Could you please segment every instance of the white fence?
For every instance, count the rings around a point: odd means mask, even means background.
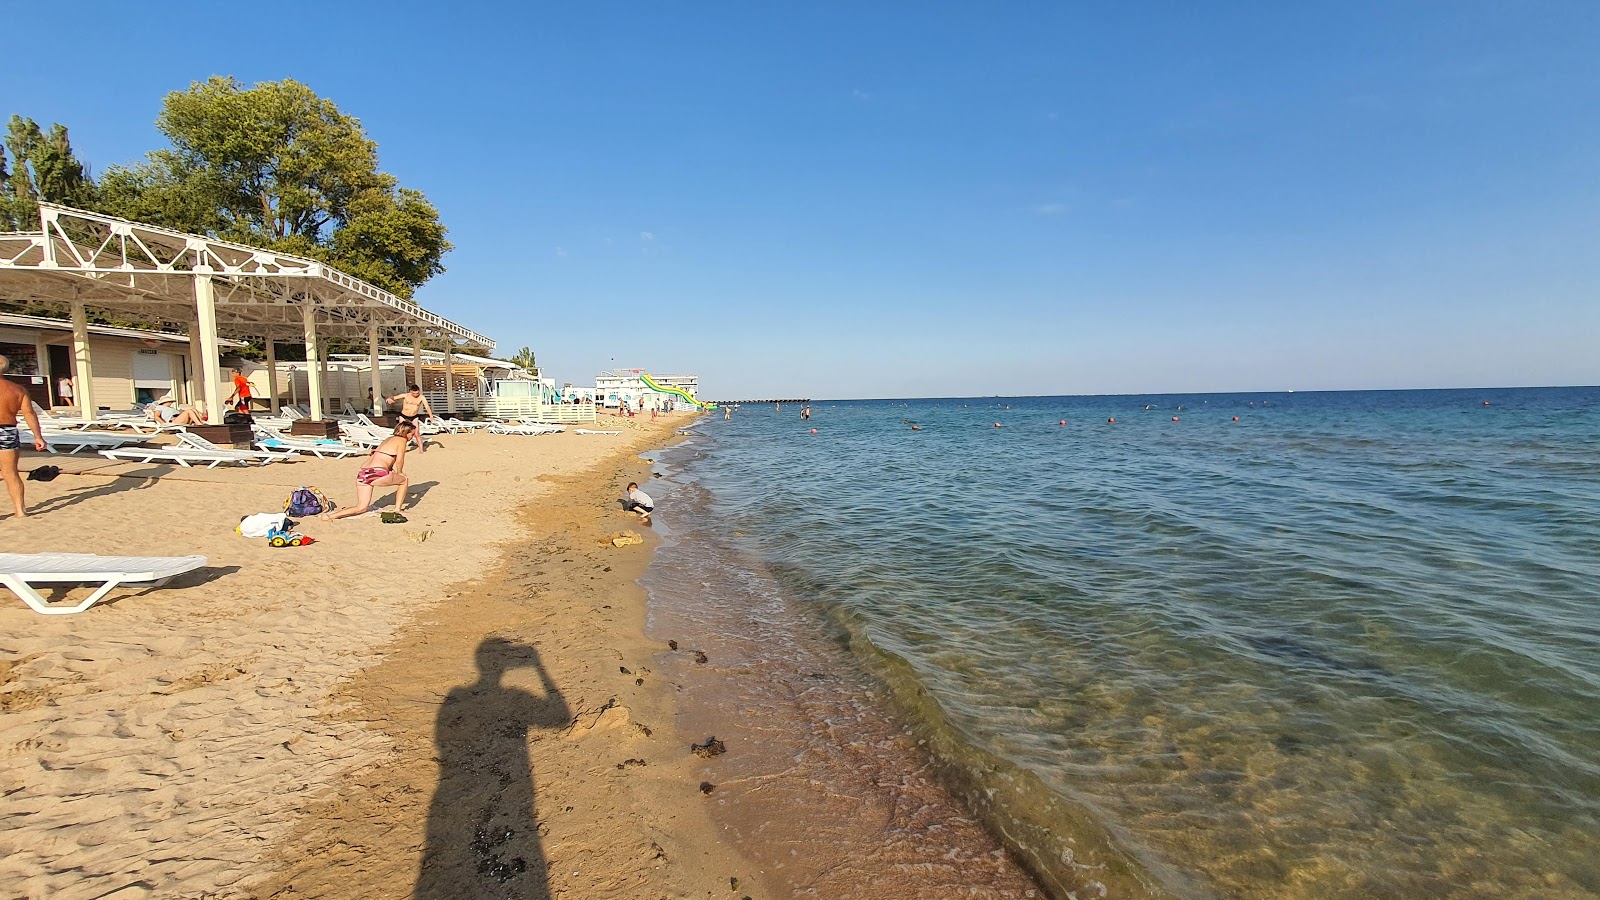
[[[482,416],[495,418],[516,419],[557,424],[572,424],[591,423],[596,420],[596,407],[592,404],[553,404],[541,402],[538,398],[526,397],[485,397],[480,400],[477,411]]]

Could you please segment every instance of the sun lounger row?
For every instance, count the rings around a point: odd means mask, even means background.
[[[177,446],[135,448],[131,447],[99,451],[102,456],[117,461],[127,462],[176,464],[185,467],[201,465],[209,469],[225,463],[265,465],[285,458],[284,454],[261,451],[244,451],[220,447],[205,439],[186,432],[178,435],[181,444]]]
[[[565,432],[564,426],[538,423],[496,423],[487,427],[488,433],[507,435],[539,435]]]

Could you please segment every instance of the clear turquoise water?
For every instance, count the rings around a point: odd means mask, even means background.
[[[1248,897],[1600,897],[1600,388],[824,402],[802,423],[795,408],[750,407],[702,420],[683,474],[709,496],[677,511],[736,539],[788,601],[841,628],[942,761],[947,781],[1058,892]]]

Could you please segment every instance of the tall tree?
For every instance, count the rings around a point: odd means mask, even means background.
[[[528,346],[524,346],[515,355],[510,358],[510,361],[535,374],[539,374],[534,352]]]
[[[451,248],[437,211],[419,191],[400,188],[393,176],[378,170],[377,147],[358,121],[295,80],[264,82],[247,89],[232,78],[214,77],[167,96],[157,125],[173,146],[150,154],[142,165],[110,168],[102,179],[100,208],[119,215],[319,259],[405,298],[443,268],[441,258]]]
[[[15,230],[36,230],[38,218],[38,200],[80,206],[92,203],[94,193],[94,184],[87,169],[73,153],[67,128],[59,123],[52,125],[48,133],[43,132],[34,120],[13,114],[8,123],[5,144],[11,155],[11,165],[8,172],[3,151],[0,154],[0,227]]]

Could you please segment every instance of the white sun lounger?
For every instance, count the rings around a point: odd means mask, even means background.
[[[272,433],[263,429],[255,429],[255,445],[264,451],[279,451],[307,453],[322,459],[330,457],[339,458],[364,454],[367,450],[330,440],[303,439]]]
[[[121,584],[151,582],[158,586],[175,576],[205,566],[208,558],[201,556],[169,557],[105,557],[88,554],[61,553],[21,554],[0,553],[0,582],[38,613],[49,615],[63,615],[83,612],[105,597],[110,591]],[[99,584],[98,588],[87,598],[73,606],[51,606],[34,586],[43,583]]]
[[[206,468],[214,468],[223,463],[236,463],[241,465],[264,464],[286,459],[286,455],[252,451],[240,451],[221,449],[210,451],[195,449],[191,447],[131,447],[98,451],[101,456],[120,462],[132,462],[174,464],[186,467],[202,465]]]
[[[490,433],[506,435],[539,435],[565,432],[564,426],[535,423],[518,424],[506,423],[497,423],[487,428]]]
[[[419,430],[425,435],[442,433],[446,428],[439,424],[422,418],[417,423]],[[357,424],[364,427],[388,432],[393,429],[387,429],[377,423],[364,413],[357,413],[354,418]]]
[[[281,454],[275,454],[264,451],[250,451],[238,450],[228,447],[221,447],[206,439],[192,433],[186,432],[176,435],[183,446],[199,451],[220,454],[238,454],[242,458],[266,459],[270,458],[279,459],[283,458]]]
[[[379,426],[363,426],[355,424],[343,423],[340,427],[342,440],[354,446],[369,448],[375,447],[384,440],[393,436],[393,431]],[[436,445],[437,441],[428,441]],[[429,440],[424,436],[423,441]]]
[[[141,436],[128,436],[82,431],[53,431],[45,428],[42,436],[49,452],[56,453],[75,454],[85,449],[116,449],[127,445],[140,443],[145,439]],[[31,447],[33,436],[25,427],[18,430],[22,443]]]

